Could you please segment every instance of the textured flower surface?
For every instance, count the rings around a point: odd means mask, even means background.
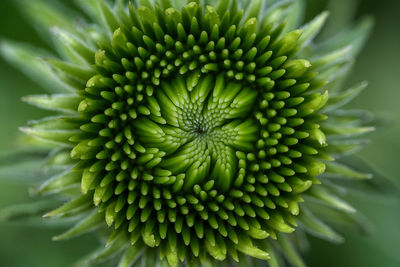
[[[304,26],[298,26],[303,1],[277,1],[269,3],[261,0],[219,1],[144,0],[139,2],[91,0],[77,2],[91,19],[89,24],[81,21],[73,26],[68,13],[39,1],[34,4],[25,3],[34,10],[30,14],[40,27],[50,26],[58,56],[36,54],[18,44],[3,43],[2,50],[5,56],[18,65],[35,62],[27,66],[38,80],[59,92],[48,95],[29,96],[24,99],[29,103],[58,112],[55,116],[32,122],[21,130],[36,139],[53,145],[45,164],[58,173],[35,189],[36,193],[70,200],[45,216],[58,218],[70,217],[79,220],[75,226],[55,239],[67,239],[95,229],[111,230],[106,246],[84,262],[90,265],[120,254],[119,267],[142,261],[149,266],[197,266],[255,266],[259,260],[268,260],[269,266],[283,266],[286,261],[295,266],[305,266],[297,251],[305,241],[305,232],[336,242],[343,239],[324,222],[345,222],[356,225],[355,210],[338,196],[345,185],[339,178],[350,180],[363,180],[371,177],[350,168],[341,158],[355,151],[365,143],[356,139],[358,135],[371,131],[372,127],[365,126],[369,117],[365,112],[340,109],[365,87],[365,83],[347,90],[342,89],[343,81],[354,58],[366,37],[371,23],[367,20],[321,44],[313,43],[314,39],[324,24],[327,14],[323,13]],[[43,57],[39,63],[33,59],[37,56]]]

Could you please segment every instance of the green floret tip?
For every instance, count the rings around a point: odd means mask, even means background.
[[[69,239],[94,230],[99,233],[110,232],[106,246],[83,261],[84,265],[92,265],[119,255],[118,267],[129,267],[140,259],[149,266],[253,266],[258,260],[267,261],[270,267],[281,267],[285,261],[296,267],[305,266],[298,250],[307,233],[339,244],[343,239],[329,224],[339,220],[365,228],[355,209],[340,197],[341,178],[360,184],[373,177],[346,163],[347,157],[365,145],[360,136],[375,129],[369,125],[369,114],[363,111],[348,110],[343,108],[367,86],[366,82],[343,91],[343,81],[371,26],[370,19],[362,21],[348,32],[341,33],[322,43],[314,42],[329,15],[326,11],[302,27],[295,20],[301,16],[300,1],[279,1],[268,5],[262,0],[228,0],[208,1],[160,0],[122,1],[89,0],[75,2],[89,18],[89,22],[71,23],[81,15],[60,5],[47,4],[43,1],[23,1],[23,8],[44,36],[54,44],[56,55],[24,45],[8,41],[1,42],[1,50],[4,57],[48,90],[51,94],[26,96],[23,100],[40,108],[54,111],[54,116],[31,122],[20,130],[41,144],[45,142],[45,168],[55,170],[56,174],[31,191],[36,195],[69,200],[55,210],[53,201],[43,202],[31,212],[23,209],[22,213],[40,213],[49,219],[79,218],[74,226],[53,240]],[[15,217],[10,211],[2,217]]]

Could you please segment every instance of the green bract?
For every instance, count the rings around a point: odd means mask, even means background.
[[[42,27],[56,24],[51,28],[58,56],[45,56],[38,63],[29,48],[14,44],[3,43],[3,54],[26,69],[44,84],[60,92],[56,94],[25,97],[25,101],[45,109],[57,111],[59,115],[32,122],[22,130],[31,136],[54,144],[46,164],[59,172],[35,190],[40,194],[67,197],[71,201],[45,215],[49,217],[75,217],[79,219],[75,227],[54,239],[66,239],[107,225],[112,230],[106,247],[88,260],[88,265],[121,253],[119,267],[130,266],[140,258],[149,266],[178,266],[180,261],[186,266],[232,266],[253,266],[255,259],[269,260],[270,266],[282,266],[284,258],[295,266],[304,266],[295,248],[302,240],[304,231],[338,243],[343,239],[322,221],[344,220],[355,224],[354,209],[335,194],[341,190],[333,178],[368,179],[370,175],[360,173],[333,159],[352,153],[364,143],[352,138],[373,129],[364,126],[366,115],[361,111],[345,111],[340,109],[364,88],[366,84],[347,90],[342,90],[342,80],[366,36],[370,23],[366,20],[349,32],[334,36],[333,41],[315,45],[312,41],[324,24],[327,14],[322,14],[306,25],[297,27],[302,1],[278,1],[270,5],[261,0],[220,1],[146,0],[130,3],[118,0],[112,8],[107,1],[77,1],[92,19],[91,24],[79,23],[75,28],[67,12],[39,2],[33,4],[26,2],[27,8],[39,8],[41,12],[28,12]]]

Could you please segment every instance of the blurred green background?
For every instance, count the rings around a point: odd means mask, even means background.
[[[331,27],[344,25],[353,14],[357,19],[367,14],[375,17],[376,25],[373,33],[357,62],[349,81],[349,85],[365,80],[369,80],[369,87],[353,104],[357,107],[376,112],[390,114],[393,118],[391,123],[372,136],[374,141],[359,154],[372,162],[380,169],[382,173],[398,184],[400,180],[399,174],[400,126],[397,119],[400,114],[400,20],[399,15],[400,1],[388,0],[336,0],[333,8],[324,0],[308,0],[307,15],[308,19],[326,9],[331,9]],[[331,266],[352,267],[400,267],[400,200],[392,196],[384,196],[351,194],[349,197],[355,205],[376,226],[371,236],[363,236],[356,233],[344,233],[346,244],[336,245],[312,238],[313,250],[304,256],[311,267]],[[0,223],[0,266],[15,267],[40,267],[69,266],[96,246],[97,242],[93,236],[86,236],[67,242],[53,242],[50,238],[63,230],[59,228],[48,228],[23,224],[8,224]],[[28,94],[45,93],[41,88],[9,65],[0,57],[0,151],[14,149],[13,143],[18,127],[24,125],[28,120],[41,118],[44,112],[20,102],[21,97]],[[15,0],[0,0],[0,38],[24,41],[40,45],[45,45],[22,14],[15,8]],[[28,185],[24,180],[13,177],[14,181],[3,172],[0,176],[0,209],[11,204],[29,202]],[[20,176],[25,176],[22,171]]]

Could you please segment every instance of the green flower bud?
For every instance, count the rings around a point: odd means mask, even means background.
[[[47,75],[47,80],[61,88],[58,94],[29,96],[24,99],[28,103],[57,112],[58,116],[32,122],[22,129],[26,134],[54,144],[47,165],[63,171],[36,189],[37,193],[68,197],[70,201],[59,208],[47,213],[46,217],[81,217],[75,226],[54,239],[67,239],[107,225],[111,232],[105,248],[91,257],[89,265],[119,253],[123,254],[118,266],[130,266],[140,258],[149,266],[214,266],[244,266],[252,266],[256,259],[269,260],[270,266],[280,266],[281,256],[296,266],[304,266],[295,246],[303,231],[338,243],[343,239],[322,221],[335,216],[351,217],[354,209],[335,194],[334,177],[362,180],[371,177],[347,166],[346,162],[332,163],[333,159],[354,151],[361,143],[349,143],[348,139],[373,129],[363,124],[363,115],[341,111],[342,106],[359,93],[366,85],[343,91],[337,86],[348,65],[343,63],[354,56],[357,51],[347,48],[368,33],[367,28],[357,36],[345,38],[340,45],[320,46],[313,42],[328,16],[325,12],[301,28],[289,19],[300,12],[292,2],[279,1],[274,5],[266,5],[263,0],[219,1],[145,0],[127,4],[117,0],[112,8],[105,0],[78,2],[93,21],[73,27],[69,16],[41,2],[42,13],[29,12],[42,25],[56,24],[52,29],[58,57],[46,57],[39,63],[33,64],[32,52],[17,45],[3,44],[3,53],[17,64],[24,61],[39,80]]]

